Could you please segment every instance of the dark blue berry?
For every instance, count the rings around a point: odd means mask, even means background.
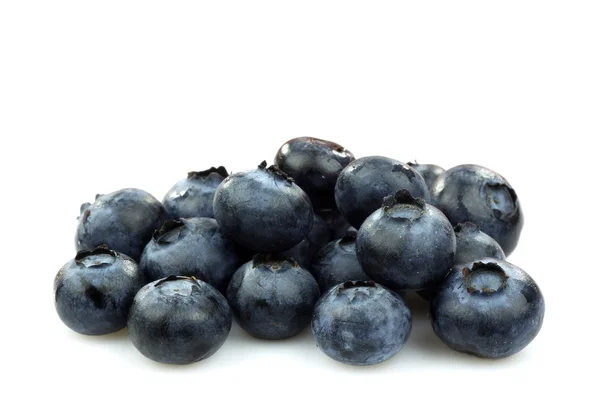
[[[310,200],[304,191],[299,187],[284,173],[274,167],[266,168],[266,163],[262,163],[258,169],[233,174],[224,180],[217,190],[214,201],[214,209],[215,217],[222,232],[240,245],[257,253],[271,253],[285,251],[300,243],[309,233],[312,227],[314,214]]]
[[[290,249],[283,252],[281,254],[295,260],[302,267],[307,269],[310,267],[313,258],[317,251],[325,245],[328,241],[330,233],[325,221],[315,213],[314,217],[312,229],[305,239],[304,239],[298,244]]]
[[[140,262],[140,268],[147,282],[153,281],[173,275],[186,276],[193,276],[208,283],[224,293],[232,275],[248,258],[244,251],[235,243],[222,235],[216,221],[210,218],[191,218],[187,219],[169,220],[155,233],[143,252]]]
[[[377,282],[396,290],[414,290],[425,289],[435,286],[453,267],[456,243],[453,227],[442,212],[418,198],[412,197],[408,191],[402,190],[384,200],[383,207],[374,212],[363,224],[358,233],[356,246],[358,258],[366,274]]]
[[[147,192],[137,189],[124,189],[105,195],[97,195],[93,204],[88,203],[82,204],[76,235],[76,250],[91,250],[100,245],[105,244],[111,249],[125,254],[138,261],[144,248],[152,236],[153,232],[161,226],[166,218],[166,213],[162,204]]]
[[[251,335],[263,339],[283,339],[291,337],[301,332],[309,323],[316,303],[320,295],[318,284],[310,273],[305,269],[300,267],[294,260],[282,256],[258,255],[249,262],[243,265],[234,275],[227,289],[227,298],[237,320],[240,326]]]
[[[352,281],[336,285],[323,295],[317,304],[312,321],[312,332],[319,348],[328,356],[343,363],[362,366],[375,364],[385,361],[399,352],[405,344],[410,334],[412,326],[412,313],[404,301],[400,296],[384,287],[371,281]]]
[[[452,349],[485,358],[503,358],[514,354],[522,350],[535,338],[542,326],[545,308],[544,298],[538,286],[525,271],[505,261],[489,258],[485,258],[474,262],[455,266],[430,301],[430,312],[433,328],[438,337]]]
[[[381,206],[384,197],[392,195],[398,191],[404,189],[411,193],[414,197],[422,198],[428,203],[430,199],[428,188],[423,178],[411,167],[399,161],[384,157],[372,156],[357,159],[349,164],[340,174],[335,189],[335,196],[337,207],[346,220],[358,230],[364,220]]]
[[[212,167],[208,170],[188,173],[187,178],[176,183],[165,195],[163,201],[169,219],[203,217],[214,218],[213,205],[214,196],[217,188],[220,184],[228,175],[227,170],[221,166],[217,168]]]
[[[79,251],[74,259],[70,261],[61,268],[54,281],[54,295],[56,311],[63,322],[71,329],[78,333],[90,335],[101,335],[115,332],[120,330],[126,326],[128,313],[134,297],[143,284],[143,280],[135,261],[124,254],[113,251],[103,245],[91,251]]]
[[[488,235],[482,232],[475,224],[468,222],[459,224],[454,228],[456,239],[456,243],[455,264],[462,264],[472,262],[482,258],[494,258],[502,260],[506,258],[501,246],[492,238]]]
[[[330,233],[329,241],[340,239],[345,236],[352,234],[356,234],[357,230],[348,223],[336,207],[324,210],[320,210],[317,212],[324,220],[327,226]]]
[[[149,283],[143,287],[135,297],[130,313],[128,324],[129,337],[137,349],[146,357],[157,362],[173,364],[190,364],[210,357],[223,345],[230,331],[232,323],[232,315],[230,307],[221,293],[208,284],[190,277],[172,276]]]
[[[424,179],[430,191],[433,185],[436,180],[441,174],[445,172],[445,169],[437,165],[433,164],[422,164],[409,162],[408,165],[415,169]]]
[[[432,190],[432,203],[444,213],[453,225],[466,222],[471,222],[478,225],[480,229],[498,242],[502,247],[507,256],[513,252],[517,245],[524,221],[521,205],[515,191],[505,178],[495,172],[483,167],[475,165],[461,165],[450,169],[439,177]]]
[[[275,158],[274,164],[293,179],[309,196],[313,205],[316,210],[335,206],[334,191],[336,182],[340,173],[349,163],[355,159],[352,153],[336,143],[311,137],[298,137],[288,141],[280,148]]]
[[[347,281],[351,281],[370,280],[363,270],[358,260],[356,253],[356,233],[331,242],[317,252],[309,269],[319,284],[321,292],[324,293],[334,286]]]

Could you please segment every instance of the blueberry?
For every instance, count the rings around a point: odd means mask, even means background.
[[[312,322],[312,332],[319,348],[328,356],[343,363],[362,366],[375,364],[385,361],[399,352],[405,344],[410,334],[412,326],[412,314],[404,300],[398,295],[382,286],[371,281],[352,281],[336,285],[323,295],[316,306]]]
[[[317,212],[324,220],[327,226],[330,233],[329,240],[330,241],[336,240],[350,234],[356,234],[357,230],[348,223],[344,218],[336,207],[332,207],[334,208],[320,210]]]
[[[145,248],[140,261],[140,267],[147,283],[172,275],[193,276],[210,284],[217,289],[224,293],[232,275],[247,259],[242,249],[232,241],[222,235],[216,221],[210,218],[191,218],[187,219],[169,220],[158,230],[154,234],[152,239]]]
[[[126,326],[128,313],[134,297],[143,284],[141,275],[136,262],[124,254],[110,250],[105,246],[100,246],[90,251],[79,251],[74,259],[70,261],[61,268],[54,281],[55,307],[60,318],[69,328],[78,333],[90,335],[100,335],[112,333],[120,330]]]
[[[358,280],[370,280],[363,270],[358,260],[356,253],[356,234],[352,234],[329,243],[317,252],[309,269],[319,284],[321,292],[324,293],[334,286],[347,281]]]
[[[323,219],[316,214],[314,216],[312,229],[308,235],[298,244],[290,249],[283,252],[281,254],[295,260],[302,268],[309,268],[316,252],[328,242],[330,233],[328,227]]]
[[[469,222],[459,224],[454,228],[456,239],[456,243],[455,264],[462,264],[472,262],[482,258],[494,258],[502,260],[506,258],[501,246],[492,238],[480,230],[477,225]]]
[[[431,320],[435,333],[452,349],[485,358],[498,358],[507,357],[520,351],[530,343],[541,329],[545,310],[544,299],[538,286],[525,271],[505,261],[489,258],[485,258],[475,262],[455,266],[440,287],[430,303]]]
[[[483,167],[475,165],[460,165],[447,171],[438,178],[432,190],[432,203],[446,215],[453,225],[469,221],[478,225],[481,230],[496,240],[502,247],[507,257],[516,248],[524,222],[522,208],[514,190],[505,178],[495,172]]]
[[[394,195],[386,197],[381,208],[374,212],[363,224],[359,230],[356,245],[358,258],[366,274],[377,282],[396,290],[411,290],[424,289],[434,286],[452,269],[456,245],[455,235],[451,224],[442,212],[418,198],[414,198],[407,190],[401,190]]]
[[[91,250],[100,245],[105,244],[113,250],[126,254],[138,261],[145,246],[151,238],[154,231],[160,227],[164,221],[166,213],[162,204],[147,192],[137,189],[124,189],[105,195],[97,195],[94,204],[86,203],[81,206],[79,221],[76,234],[76,250]]]
[[[445,172],[445,169],[437,165],[433,164],[421,164],[409,162],[408,165],[415,169],[424,179],[426,183],[429,190],[431,190],[435,181],[441,174]]]
[[[262,162],[258,169],[233,174],[224,180],[217,190],[214,200],[214,214],[222,232],[240,245],[257,253],[271,253],[285,251],[300,243],[309,233],[312,227],[314,214],[310,200],[304,191],[294,183],[292,179],[273,166],[266,168],[266,162]]]
[[[315,209],[328,208],[335,205],[334,190],[336,182],[341,171],[355,158],[352,153],[336,143],[311,137],[298,137],[288,141],[280,148],[275,158],[274,164],[281,170],[293,178],[296,183],[308,194]]]
[[[231,309],[222,294],[210,285],[192,277],[170,276],[150,283],[143,287],[134,298],[127,325],[130,339],[136,348],[147,358],[161,363],[176,364],[188,364],[203,360],[211,356],[222,346],[229,334],[232,323]]]
[[[187,178],[176,183],[166,194],[163,201],[167,214],[170,219],[202,217],[214,218],[213,205],[214,196],[217,188],[220,184],[228,175],[227,170],[222,166],[216,168],[212,167],[208,170],[197,172],[189,172]]]
[[[283,339],[291,337],[299,333],[309,324],[314,307],[320,295],[318,284],[310,273],[291,259],[275,255],[256,255],[253,260],[243,265],[234,275],[227,289],[227,298],[232,308],[237,321],[242,328],[251,335],[263,339]]]
[[[429,203],[429,191],[423,178],[411,167],[404,163],[386,157],[372,156],[357,159],[349,164],[340,174],[335,189],[335,197],[337,206],[344,217],[351,225],[358,229],[366,218],[380,207],[384,197],[391,195],[402,189],[406,189],[415,197],[422,198]]]

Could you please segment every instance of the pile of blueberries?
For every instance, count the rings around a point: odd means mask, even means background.
[[[258,168],[229,175],[224,167],[190,173],[167,192],[162,203],[143,190],[125,189],[96,197],[95,202],[82,205],[76,235],[77,255],[59,270],[54,282],[55,304],[59,317],[71,330],[88,335],[105,335],[127,327],[130,340],[144,356],[161,363],[188,364],[208,358],[220,348],[230,332],[233,317],[246,333],[264,340],[286,339],[298,334],[310,324],[318,347],[330,358],[352,365],[372,365],[396,355],[407,342],[412,326],[412,314],[403,297],[413,290],[429,302],[433,331],[452,349],[488,359],[511,356],[530,344],[541,328],[545,306],[540,289],[527,273],[504,259],[516,248],[523,225],[522,209],[514,189],[501,175],[478,165],[460,165],[446,171],[432,164],[405,163],[381,156],[358,158],[337,143],[303,136],[286,142],[277,152],[273,167],[261,162]]]

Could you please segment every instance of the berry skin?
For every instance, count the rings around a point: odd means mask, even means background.
[[[515,191],[505,178],[495,172],[483,167],[475,165],[460,165],[450,169],[440,176],[431,191],[432,203],[446,215],[453,225],[469,221],[479,226],[481,230],[490,236],[501,245],[506,256],[510,255],[516,248],[524,222],[522,209]]]
[[[285,257],[265,255],[256,255],[253,260],[245,264],[236,271],[227,289],[227,299],[241,328],[251,335],[261,339],[268,339],[272,340],[289,338],[301,332],[310,322],[314,307],[320,295],[318,284],[309,272],[301,267],[293,260]]]
[[[74,259],[70,261],[61,268],[54,281],[55,307],[60,318],[69,328],[78,333],[89,335],[100,335],[112,333],[121,330],[126,326],[128,312],[134,297],[143,284],[142,277],[134,260],[124,254],[110,250],[105,246],[100,246],[91,251],[79,251]]]
[[[328,227],[323,219],[315,213],[313,222],[313,226],[308,236],[297,245],[286,251],[281,253],[281,255],[294,259],[301,267],[308,269],[316,252],[328,242],[330,233]]]
[[[79,221],[76,234],[76,250],[91,250],[98,246],[105,244],[112,250],[123,253],[138,261],[144,248],[152,236],[153,232],[161,226],[165,219],[166,212],[162,204],[147,192],[137,189],[124,189],[105,195],[97,195],[93,204],[86,203],[81,206]]]
[[[262,162],[258,169],[233,174],[224,180],[217,190],[214,200],[214,214],[221,230],[225,235],[244,247],[258,253],[273,253],[285,251],[300,243],[309,233],[312,227],[314,214],[310,200],[304,191],[294,183],[292,179],[274,167],[266,168],[266,162]]]
[[[333,209],[319,210],[318,213],[324,220],[327,226],[330,233],[329,241],[340,239],[345,236],[352,234],[356,234],[357,230],[348,223],[336,208],[331,208]]]
[[[298,137],[288,141],[280,148],[275,158],[274,163],[277,167],[288,175],[308,194],[315,209],[329,208],[335,206],[334,191],[336,182],[341,171],[355,158],[352,153],[336,143],[311,137]]]
[[[317,252],[309,269],[319,284],[321,293],[325,293],[332,287],[338,284],[348,281],[353,281],[370,280],[363,270],[358,260],[356,253],[356,235],[355,233],[331,242]]]
[[[171,276],[150,283],[143,287],[135,297],[131,310],[128,322],[129,337],[136,348],[147,358],[161,363],[176,364],[188,364],[203,360],[211,356],[222,346],[229,334],[232,323],[231,309],[222,294],[208,284],[190,277]]]
[[[484,258],[495,258],[501,260],[506,258],[501,246],[492,238],[483,232],[473,223],[467,222],[459,224],[454,228],[456,239],[456,245],[455,264],[460,264],[469,263]]]
[[[456,250],[454,260],[454,265],[459,264],[470,263],[480,259],[489,257],[503,260],[506,258],[500,245],[492,238],[486,234],[480,231],[477,225],[467,222],[456,225],[454,229],[456,240]],[[437,288],[432,286],[431,288],[417,292],[425,301],[430,301]]]
[[[429,190],[431,190],[435,181],[441,174],[445,172],[445,169],[437,165],[433,164],[423,164],[408,162],[407,164],[416,170],[424,179],[426,183]]]
[[[187,178],[176,183],[164,196],[163,203],[169,219],[201,217],[214,218],[213,205],[214,196],[217,188],[220,184],[228,175],[227,170],[222,166],[216,168],[212,167],[208,170],[188,173]]]
[[[429,191],[423,178],[412,168],[406,164],[386,157],[372,156],[357,159],[351,163],[341,172],[335,187],[335,196],[337,207],[346,220],[358,230],[365,219],[380,207],[384,197],[391,195],[404,188],[415,197],[422,198],[428,203],[430,199]]]
[[[317,303],[312,321],[312,332],[319,348],[327,355],[337,361],[348,364],[362,366],[377,364],[390,358],[400,351],[408,339],[412,326],[412,314],[405,302],[399,295],[372,281],[350,281],[332,287]]]
[[[208,283],[220,291],[224,293],[233,274],[248,258],[242,249],[232,241],[222,235],[216,221],[210,218],[190,218],[188,219],[169,220],[155,233],[143,252],[140,262],[140,267],[146,282],[150,282],[173,275],[180,276],[191,276]]]
[[[542,326],[545,308],[544,298],[538,286],[525,271],[505,261],[489,258],[485,258],[475,262],[455,266],[440,286],[430,302],[430,314],[434,331],[443,342],[454,350],[486,358],[501,358],[510,356],[522,350],[535,338]]]
[[[418,290],[433,287],[449,272],[453,265],[456,246],[456,240],[452,226],[446,217],[436,208],[427,204],[421,199],[412,197],[408,191],[402,190],[393,195],[386,197],[381,208],[374,212],[363,224],[358,232],[356,246],[358,258],[366,274],[379,283],[395,290]]]

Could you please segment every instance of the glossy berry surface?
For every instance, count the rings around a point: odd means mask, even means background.
[[[454,232],[451,224],[441,211],[426,203],[421,199],[412,197],[405,189],[392,196],[386,197],[381,208],[374,212],[363,224],[359,230],[356,245],[358,258],[366,274],[377,282],[396,290],[414,290],[430,288],[440,281],[453,266],[456,243]]]
[[[438,337],[452,349],[485,358],[501,358],[510,356],[522,350],[535,338],[542,326],[545,309],[544,299],[538,286],[528,274],[516,266],[501,260],[487,258],[475,262],[456,266],[444,281],[430,302],[430,312],[433,328]]]
[[[398,295],[380,285],[370,281],[352,281],[337,285],[324,294],[317,304],[312,321],[312,332],[319,348],[327,355],[335,360],[343,363],[362,366],[375,364],[385,361],[399,352],[405,344],[410,334],[412,326],[412,313],[402,298]]]
[[[163,203],[169,219],[203,217],[214,218],[213,205],[214,196],[217,188],[224,179],[228,176],[228,172],[223,166],[216,168],[213,167],[208,170],[188,173],[187,178],[179,181],[167,192],[163,199]]]
[[[433,185],[436,180],[441,174],[445,172],[445,169],[437,165],[433,164],[422,164],[409,162],[408,165],[415,169],[423,178],[425,181],[430,191]]]
[[[111,249],[125,254],[138,261],[147,242],[151,239],[153,232],[161,226],[165,219],[166,212],[162,204],[150,194],[142,190],[136,189],[124,189],[105,195],[98,195],[92,204],[88,203],[82,204],[75,240],[77,250],[91,250],[98,246],[105,244]]]
[[[169,220],[158,230],[154,234],[152,239],[145,248],[140,261],[140,267],[146,282],[150,282],[173,275],[184,276],[192,276],[209,284],[224,293],[233,273],[247,260],[247,255],[237,244],[222,235],[216,221],[210,218],[191,218],[187,219]]]
[[[358,229],[367,217],[380,208],[384,197],[391,195],[404,188],[415,197],[422,198],[428,203],[430,199],[429,191],[423,178],[413,168],[402,162],[389,158],[377,156],[358,158],[348,165],[341,173],[335,186],[335,196],[337,207],[346,220],[353,226]]]
[[[329,239],[330,232],[323,218],[322,218],[315,213],[313,221],[313,225],[310,232],[305,239],[295,246],[281,254],[295,260],[302,268],[309,268],[312,262],[312,260],[317,251],[327,243]]]
[[[492,238],[488,235],[484,233],[473,223],[468,222],[456,225],[454,229],[456,238],[456,243],[455,264],[460,264],[469,263],[484,258],[495,258],[501,260],[506,258],[501,246]]]
[[[69,328],[78,333],[90,335],[100,335],[112,333],[121,330],[126,326],[128,313],[134,297],[137,292],[144,284],[136,262],[126,255],[110,250],[105,245],[90,251],[79,251],[75,258],[63,266],[55,277],[54,290],[55,308],[60,318]]]
[[[310,273],[291,259],[279,256],[271,256],[257,255],[249,262],[243,265],[234,275],[227,289],[227,298],[239,325],[250,335],[263,339],[283,339],[291,337],[301,332],[310,322],[314,307],[320,295],[318,284]]]
[[[275,158],[274,164],[288,175],[308,194],[315,209],[327,208],[335,205],[334,190],[336,182],[341,171],[355,158],[352,153],[337,143],[310,137],[298,137],[288,141],[280,148]]]
[[[333,209],[320,210],[317,212],[324,220],[326,224],[330,234],[329,241],[337,240],[347,235],[356,234],[357,230],[349,224],[337,209],[338,208],[331,208]]]
[[[446,215],[453,225],[469,221],[479,226],[481,230],[496,240],[502,247],[507,256],[513,252],[517,245],[524,222],[522,209],[515,191],[505,178],[493,171],[481,166],[469,164],[451,168],[439,177],[432,190],[432,203]]]
[[[311,266],[309,270],[313,275],[319,284],[321,293],[326,293],[332,286],[349,281],[371,280],[363,270],[358,260],[356,253],[356,233],[331,242],[318,251],[314,258]]]
[[[230,331],[232,323],[232,315],[230,307],[221,293],[207,283],[188,277],[179,277],[171,276],[150,283],[143,287],[135,297],[128,321],[129,336],[135,347],[147,358],[161,363],[176,364],[190,364],[210,357],[223,345]]]
[[[300,243],[309,233],[312,227],[314,214],[310,200],[304,191],[298,186],[284,173],[273,167],[267,168],[265,161],[257,169],[233,174],[224,180],[217,190],[214,201],[214,209],[215,217],[223,233],[244,247],[258,253],[268,253],[285,251]]]

